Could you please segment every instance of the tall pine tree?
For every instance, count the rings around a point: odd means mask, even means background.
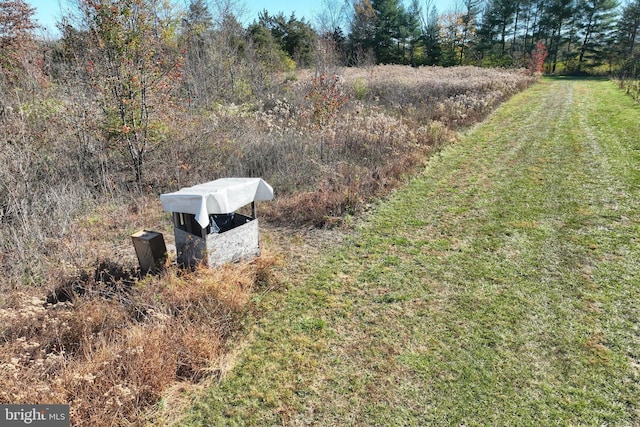
[[[598,65],[607,59],[609,54],[612,50],[615,25],[616,11],[618,5],[617,0],[579,0],[578,10],[581,12],[578,28],[581,39],[578,51],[578,57],[579,69],[582,69],[587,61],[591,61],[593,65]]]

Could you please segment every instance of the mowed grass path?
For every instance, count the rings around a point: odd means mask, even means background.
[[[287,290],[269,295],[259,302],[264,314],[233,370],[191,409],[186,425],[457,426],[640,425],[640,108],[608,81],[549,79],[508,101],[485,122],[432,160],[426,171],[385,201],[348,242],[322,260],[312,276],[302,283],[289,283]]]

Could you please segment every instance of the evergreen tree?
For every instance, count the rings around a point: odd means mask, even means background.
[[[538,31],[539,17],[545,0],[520,0],[520,31],[523,31],[520,35],[521,41],[522,51],[525,55],[531,51],[538,40],[536,36]]]
[[[282,48],[269,29],[261,24],[255,22],[247,28],[247,33],[258,56],[261,66],[266,72],[279,71],[289,71],[295,69],[295,64],[286,52]]]
[[[623,7],[620,19],[618,23],[618,43],[621,55],[628,57],[634,56],[636,52],[637,48],[638,35],[640,31],[640,0],[633,0]]]
[[[357,0],[354,6],[354,16],[351,27],[352,35],[350,39],[353,51],[360,54],[371,52],[375,58],[376,63],[398,63],[407,64],[412,62],[420,43],[419,18],[419,8],[417,2],[412,3],[413,10],[407,11],[400,0]]]
[[[347,43],[347,39],[343,31],[339,26],[332,31],[331,38],[339,55],[344,62],[345,56]]]
[[[459,47],[459,62],[463,63],[468,49],[470,48],[470,44],[476,36],[477,16],[479,12],[480,0],[464,0],[464,9],[460,19],[461,29]]]
[[[524,42],[522,39],[527,37],[523,32],[524,21],[527,11],[529,5],[524,5],[530,2],[527,0],[516,0],[515,5],[515,14],[511,34],[511,39],[510,52],[511,62],[513,66],[525,66],[525,51],[523,50]]]
[[[348,39],[349,63],[359,66],[377,62],[374,51],[377,22],[376,11],[374,10],[370,0],[355,0],[353,7],[353,14],[350,23],[350,31]]]
[[[422,14],[419,0],[412,0],[406,16],[406,34],[408,38],[409,46],[409,54],[408,63],[413,66],[417,66],[423,62],[422,58],[423,54],[423,39],[420,26],[420,17]]]
[[[404,54],[406,47],[405,43],[408,37],[406,25],[406,13],[403,6],[399,0],[372,0],[372,6],[376,13],[376,27],[374,37],[374,52],[379,63],[401,63],[405,62]]]
[[[293,13],[287,20],[281,12],[275,16],[270,16],[266,10],[260,13],[258,24],[268,30],[271,34],[273,39],[284,52],[300,66],[307,66],[312,64],[314,59],[314,54],[317,43],[318,37],[310,24],[303,19],[298,20]]]
[[[581,18],[578,27],[581,38],[581,42],[579,48],[579,67],[582,67],[587,60],[591,60],[596,66],[607,58],[607,51],[611,52],[613,47],[613,38],[615,23],[616,11],[618,4],[616,0],[579,0],[578,10],[581,12]]]
[[[423,51],[422,60],[424,65],[434,65],[439,64],[442,54],[440,35],[440,27],[438,21],[438,12],[436,6],[432,4],[430,11],[425,16],[422,25],[422,41]]]
[[[640,0],[634,0],[624,6],[618,25],[617,42],[618,49],[617,53],[622,59],[621,69],[619,73],[623,79],[629,78],[636,79],[640,76],[640,51],[637,46],[637,39],[640,28]]]
[[[576,13],[575,8],[574,0],[549,0],[549,2],[544,4],[540,25],[539,39],[545,40],[545,44],[548,48],[550,64],[550,70],[553,74],[556,70],[562,46],[566,41],[568,32],[573,14]]]
[[[517,0],[490,0],[487,4],[483,21],[481,34],[484,42],[482,45],[484,49],[488,48],[493,55],[497,60],[499,65],[506,65],[511,63],[511,59],[507,47],[507,43],[509,31],[514,23],[518,4]]]
[[[190,0],[186,16],[185,17],[182,22],[183,30],[189,37],[203,39],[213,30],[213,19],[208,7],[203,0]]]
[[[640,0],[634,0],[625,5],[622,10],[622,14],[618,23],[618,42],[621,47],[622,53],[631,57],[638,49],[638,42],[640,38]]]

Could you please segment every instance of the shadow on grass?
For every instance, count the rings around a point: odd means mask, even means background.
[[[554,81],[608,81],[612,79],[608,76],[603,76],[591,75],[585,73],[585,74],[558,75],[544,75],[544,78]]]

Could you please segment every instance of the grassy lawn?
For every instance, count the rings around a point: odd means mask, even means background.
[[[640,107],[608,81],[548,79],[508,101],[482,125],[468,132],[461,141],[433,159],[425,172],[378,206],[374,213],[345,244],[325,256],[305,282],[288,282],[288,289],[270,294],[258,303],[262,313],[247,347],[241,352],[235,368],[200,399],[187,416],[184,425],[379,425],[389,426],[456,425],[631,425],[640,423]]]

